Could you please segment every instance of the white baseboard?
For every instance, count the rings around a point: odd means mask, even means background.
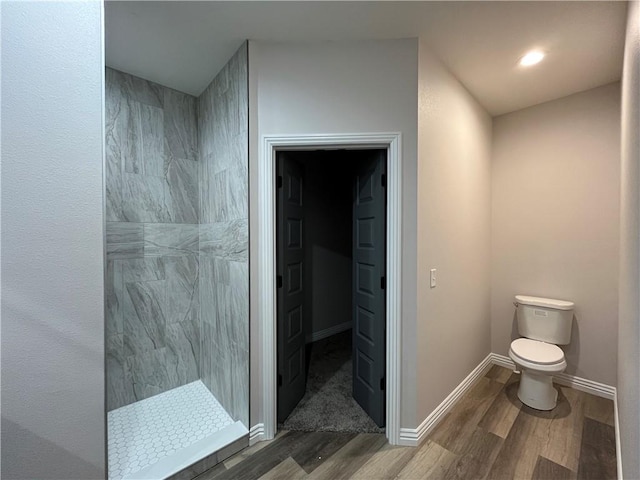
[[[471,388],[478,378],[482,376],[492,365],[496,365],[515,370],[515,364],[508,356],[491,353],[445,398],[445,400],[416,428],[401,428],[399,445],[408,446],[419,446],[451,409],[463,394]],[[618,417],[616,388],[608,385],[563,373],[554,377],[554,381],[559,384],[614,401],[617,461],[618,465],[618,478],[622,479]]]
[[[618,408],[617,389],[614,398],[614,425],[615,431],[616,449],[617,471],[617,476],[618,480],[623,480],[622,460],[621,447],[620,431],[619,416]]]
[[[250,428],[249,434],[249,446],[253,445],[258,442],[263,440],[265,431],[263,423],[259,423]]]
[[[510,369],[515,370],[515,364],[509,357],[493,353],[490,354],[492,364],[504,367]]]
[[[463,394],[473,386],[477,379],[481,377],[492,365],[491,358],[491,353],[445,398],[445,399],[416,429],[406,428],[400,428],[400,434],[399,445],[408,446],[418,446],[447,414]]]
[[[558,384],[569,387],[604,398],[614,400],[616,392],[615,387],[565,373],[561,373],[553,376],[553,380]],[[510,369],[515,369],[515,364],[509,357],[493,353],[491,355],[493,363]]]
[[[331,336],[342,332],[348,330],[352,328],[352,322],[348,321],[334,326],[326,329],[311,333],[306,339],[306,343],[311,343]]]

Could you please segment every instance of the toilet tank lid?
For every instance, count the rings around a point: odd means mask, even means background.
[[[561,310],[572,310],[574,307],[574,302],[553,299],[521,295],[516,295],[515,298],[517,303],[526,305],[535,306],[554,309]]]

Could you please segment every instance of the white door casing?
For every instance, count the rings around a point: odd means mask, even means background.
[[[257,323],[260,332],[255,332],[262,341],[260,359],[261,371],[251,373],[261,377],[261,389],[264,432],[261,438],[272,439],[276,432],[277,387],[276,306],[276,223],[275,182],[276,150],[311,150],[336,148],[347,149],[382,148],[387,150],[387,243],[386,331],[386,435],[390,444],[398,445],[400,437],[401,373],[401,231],[402,199],[401,195],[402,173],[401,133],[364,133],[360,134],[287,135],[266,135],[262,137],[259,154],[258,179],[259,204],[257,209],[259,258],[258,280],[259,318]]]

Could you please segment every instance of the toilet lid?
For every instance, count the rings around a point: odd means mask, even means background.
[[[524,360],[534,363],[543,364],[553,364],[561,362],[564,357],[564,353],[558,346],[548,343],[524,338],[520,338],[513,341],[511,345],[511,349],[513,353]]]

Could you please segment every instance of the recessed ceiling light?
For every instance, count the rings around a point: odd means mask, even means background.
[[[536,64],[540,62],[544,58],[545,54],[544,52],[538,50],[534,50],[527,53],[520,59],[519,64],[522,66],[531,66]]]

